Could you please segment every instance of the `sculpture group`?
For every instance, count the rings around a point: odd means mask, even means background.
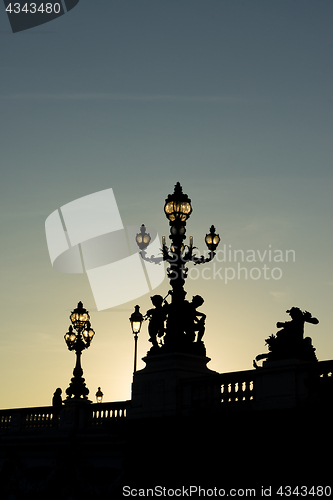
[[[315,349],[312,345],[312,340],[309,336],[304,338],[304,326],[305,322],[313,324],[319,324],[318,319],[313,317],[311,313],[307,311],[302,312],[298,307],[294,307],[286,311],[291,317],[291,321],[281,322],[277,322],[276,326],[281,329],[275,334],[270,335],[265,341],[268,346],[269,352],[257,356],[253,364],[257,369],[256,361],[263,359],[270,361],[275,361],[285,359],[296,359],[307,362],[317,361],[315,353]]]
[[[205,314],[197,310],[204,302],[204,299],[199,295],[195,295],[190,302],[185,299],[186,293],[184,290],[184,296],[181,307],[181,314],[178,315],[173,304],[168,303],[166,299],[169,295],[173,295],[170,290],[165,298],[160,295],[151,296],[151,300],[154,308],[149,309],[144,317],[145,320],[149,320],[148,330],[149,336],[149,341],[153,344],[149,354],[157,354],[168,350],[165,334],[169,333],[169,338],[173,337],[171,332],[177,330],[178,347],[180,350],[200,354],[205,354],[205,348],[202,340],[205,330]]]

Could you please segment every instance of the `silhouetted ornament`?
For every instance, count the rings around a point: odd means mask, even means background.
[[[205,240],[207,246],[209,250],[214,251],[218,245],[220,241],[220,239],[219,235],[215,233],[215,228],[213,224],[210,229],[210,233],[206,235]]]
[[[146,229],[144,224],[142,224],[140,228],[140,234],[139,232],[136,236],[136,242],[140,250],[145,250],[145,249],[149,244],[151,240],[151,237],[149,233],[146,233]]]
[[[190,216],[192,212],[191,201],[186,194],[182,193],[182,188],[179,182],[175,185],[174,194],[169,194],[165,202],[164,210],[167,217],[171,222],[176,221],[186,221]]]

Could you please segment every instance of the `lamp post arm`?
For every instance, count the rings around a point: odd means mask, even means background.
[[[194,265],[206,263],[212,261],[216,254],[215,252],[211,251],[210,252],[209,257],[205,258],[206,257],[202,256],[199,258],[195,257],[195,256],[191,259],[194,264]]]
[[[160,257],[156,257],[153,255],[150,257],[147,256],[147,252],[144,250],[143,250],[139,252],[139,254],[143,260],[144,260],[151,263],[158,264],[158,265],[165,260],[164,257],[165,256]]]

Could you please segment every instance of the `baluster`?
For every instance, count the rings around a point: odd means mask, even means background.
[[[245,385],[244,392],[244,401],[249,401],[250,399],[250,382],[249,380],[245,380],[244,385]]]
[[[238,401],[242,402],[245,398],[245,390],[246,388],[244,382],[239,382],[238,384],[239,390],[239,394]]]
[[[240,397],[240,384],[239,382],[235,382],[234,385],[234,393],[235,391],[234,398],[234,402],[239,402],[241,400]]]
[[[221,384],[221,403],[224,403],[225,401],[225,384]]]
[[[235,396],[235,384],[233,382],[228,384],[228,391],[229,393],[228,402],[234,402]]]

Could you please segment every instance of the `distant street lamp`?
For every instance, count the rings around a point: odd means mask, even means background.
[[[141,313],[139,312],[140,306],[136,305],[134,313],[129,318],[134,336],[135,343],[134,356],[134,373],[136,372],[137,362],[137,345],[138,335],[140,331],[143,320],[144,319]]]
[[[96,397],[96,399],[97,403],[101,403],[104,395],[102,391],[101,392],[101,387],[98,387],[98,390],[95,395]]]
[[[220,241],[220,239],[219,235],[215,234],[215,227],[212,225],[210,229],[210,233],[206,235],[205,240],[206,244],[208,248],[211,252],[214,252]]]
[[[85,386],[85,380],[82,376],[83,372],[81,365],[81,355],[83,350],[89,347],[95,333],[91,327],[89,314],[87,310],[83,308],[82,302],[79,302],[77,308],[72,311],[70,318],[72,325],[69,326],[69,330],[64,337],[69,350],[74,350],[76,353],[76,364],[73,373],[74,377],[72,378],[69,386],[66,390],[67,400],[73,398],[86,400],[90,390]]]
[[[136,235],[136,242],[140,249],[143,250],[148,246],[151,240],[150,234],[145,232],[145,227],[143,223],[140,228],[140,232]]]

